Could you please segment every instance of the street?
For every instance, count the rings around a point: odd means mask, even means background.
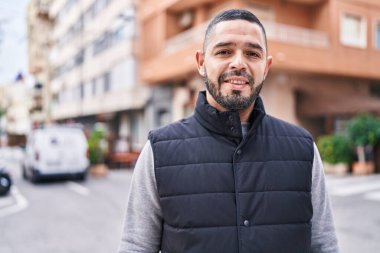
[[[338,237],[341,253],[375,253],[380,252],[380,175],[360,176],[350,176],[340,177],[328,176],[327,181]]]
[[[103,178],[90,176],[86,182],[61,181],[44,182],[37,184],[33,184],[22,179],[18,162],[7,160],[6,164],[11,170],[15,185],[10,196],[0,198],[0,253],[23,253],[28,252],[35,253],[78,253],[89,252],[93,253],[116,252],[119,244],[128,190],[132,173],[132,170],[121,170],[113,171]]]
[[[12,192],[9,196],[0,198],[0,253],[23,253],[27,252],[50,253],[78,253],[89,252],[93,253],[116,252],[119,243],[128,190],[133,170],[113,170],[104,178],[90,176],[86,182],[64,181],[45,182],[37,184],[33,184],[22,179],[20,173],[19,158],[11,157],[6,160],[7,167],[11,169],[12,175],[15,182]],[[350,176],[340,177],[328,175],[327,180],[337,230],[341,253],[375,253],[380,252],[380,175],[362,176]]]

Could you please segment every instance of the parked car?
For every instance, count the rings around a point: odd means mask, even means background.
[[[34,182],[44,178],[60,178],[69,176],[81,180],[85,180],[87,175],[89,165],[87,140],[83,131],[80,127],[74,126],[55,125],[55,126],[33,129],[27,138],[25,150],[25,157],[23,165],[23,175],[24,179],[29,179]]]
[[[10,176],[8,172],[3,168],[0,167],[0,196],[4,196],[5,195],[9,192],[12,185],[12,181]]]

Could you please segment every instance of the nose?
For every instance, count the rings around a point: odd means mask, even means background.
[[[232,59],[231,64],[230,62],[230,67],[233,69],[242,70],[246,70],[247,66],[245,61],[244,56],[242,52],[236,52],[236,53]]]

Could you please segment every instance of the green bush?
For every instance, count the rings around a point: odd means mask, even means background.
[[[89,157],[90,162],[92,165],[104,163],[106,152],[106,151],[103,146],[103,142],[105,141],[106,132],[101,128],[95,128],[91,133],[88,139]]]
[[[322,136],[318,139],[317,144],[322,160],[328,163],[332,164],[343,163],[350,164],[353,159],[353,151],[352,147],[348,138],[342,135],[334,134],[336,135],[328,135]]]
[[[347,126],[348,136],[355,146],[359,146],[374,145],[379,141],[380,137],[380,120],[376,117],[372,115],[368,114],[362,114],[357,116],[350,120]]]

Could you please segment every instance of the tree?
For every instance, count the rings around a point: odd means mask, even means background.
[[[350,139],[356,147],[358,158],[358,162],[366,162],[365,150],[366,146],[369,151],[373,153],[373,146],[379,141],[380,137],[380,119],[370,114],[360,114],[349,121],[347,127],[347,131]]]

